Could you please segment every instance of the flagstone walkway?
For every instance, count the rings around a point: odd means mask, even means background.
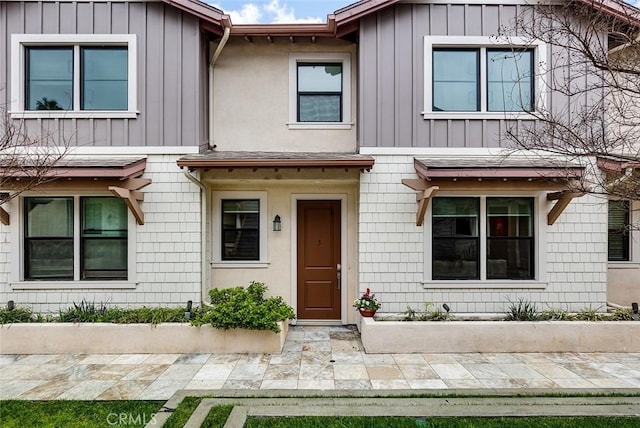
[[[365,354],[358,333],[353,326],[339,327],[292,326],[282,354],[138,354],[116,355],[106,354],[0,355],[0,399],[48,400],[53,399],[108,400],[129,399],[166,400],[180,390],[350,390],[405,390],[409,392],[452,391],[518,391],[567,392],[580,390],[609,392],[614,391],[640,392],[640,353],[542,353],[392,354]]]

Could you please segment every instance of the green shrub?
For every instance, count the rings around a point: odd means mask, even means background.
[[[408,306],[406,310],[403,312],[405,316],[404,321],[444,321],[450,319],[449,313],[444,311],[438,307],[435,307],[435,309],[429,309],[436,305],[432,302],[425,302],[423,311],[414,310],[412,307]]]
[[[85,322],[101,322],[105,317],[108,308],[102,303],[96,306],[95,302],[90,302],[84,299],[78,304],[73,301],[73,306],[59,312],[59,322],[72,322],[76,323]]]
[[[279,296],[264,299],[263,295],[267,288],[265,284],[252,281],[248,288],[238,287],[222,289],[214,289],[210,290],[211,307],[206,308],[192,323],[198,325],[209,323],[215,328],[230,329],[237,328],[259,330],[270,330],[276,332],[281,332],[276,322],[295,318],[294,310]]]
[[[634,319],[632,310],[627,308],[616,308],[611,314],[611,320],[620,321],[631,321]]]
[[[509,299],[509,310],[506,314],[506,321],[534,321],[539,319],[537,307],[536,305],[523,298],[519,298],[517,302],[513,302]]]
[[[31,309],[27,308],[16,307],[11,310],[4,308],[0,309],[0,324],[17,323],[25,323],[32,322],[33,315]]]
[[[551,308],[544,311],[540,314],[538,318],[539,320],[556,321],[571,321],[576,319],[576,316],[566,310],[557,308]]]
[[[97,305],[93,302],[88,302],[84,300],[79,304],[73,303],[72,307],[60,311],[59,322],[96,322],[126,324],[135,323],[143,323],[156,324],[168,322],[186,322],[185,315],[186,309],[181,307],[175,308],[170,308],[156,307],[152,308],[144,306],[140,308],[125,309],[114,307],[109,307],[103,303]],[[199,308],[192,308],[192,317],[199,312]]]
[[[606,319],[607,315],[598,311],[598,309],[594,309],[590,307],[589,308],[585,308],[578,312],[577,317],[578,320],[589,321],[601,321]]]

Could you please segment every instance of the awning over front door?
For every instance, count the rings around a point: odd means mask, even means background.
[[[254,169],[303,169],[307,168],[324,169],[357,169],[369,171],[374,163],[374,158],[354,153],[331,153],[260,152],[212,152],[204,154],[185,156],[177,161],[178,166],[186,167],[190,170],[199,169],[203,170],[218,169]]]
[[[425,214],[430,200],[440,190],[478,189],[481,182],[484,190],[498,190],[511,189],[515,190],[546,189],[554,191],[547,194],[547,201],[557,201],[548,214],[548,225],[553,224],[573,198],[585,195],[579,189],[584,187],[574,185],[583,180],[584,167],[574,163],[547,159],[534,159],[512,156],[499,156],[487,157],[476,156],[472,157],[442,158],[414,158],[414,166],[418,179],[403,179],[401,183],[417,191],[418,206],[415,223],[419,226],[423,224]]]

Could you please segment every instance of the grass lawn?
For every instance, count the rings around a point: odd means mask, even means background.
[[[201,397],[185,397],[180,403],[167,420],[163,426],[163,428],[182,428],[200,403],[202,399]]]
[[[66,401],[62,400],[50,401],[35,401],[9,400],[0,402],[0,428],[24,428],[28,427],[51,428],[63,427],[68,428],[86,428],[115,426],[142,427],[153,420],[154,415],[164,403],[163,401]]]
[[[533,417],[471,418],[435,418],[377,417],[249,417],[245,425],[246,428],[375,428],[508,428],[631,428],[638,428],[638,418],[630,417]]]

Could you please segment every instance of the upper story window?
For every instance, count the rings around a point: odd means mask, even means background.
[[[12,104],[11,113],[23,117],[35,116],[58,117],[102,117],[111,118],[136,116],[136,43],[135,35],[12,35],[12,76]]]
[[[630,261],[630,237],[632,228],[631,225],[631,210],[630,201],[624,200],[612,200],[608,202],[608,261]]]
[[[487,37],[434,37],[426,36],[425,44],[425,109],[423,113],[426,118],[504,118],[506,114],[514,118],[534,118],[526,113],[536,110],[536,102],[544,104],[543,82],[544,70],[540,58],[546,58],[545,45],[541,43],[531,44],[519,39],[509,41],[517,45],[501,45]]]
[[[314,53],[304,54],[291,54],[289,64],[289,88],[290,92],[289,111],[289,129],[350,129],[352,125],[351,120],[351,74],[350,53],[334,53],[330,54]]]
[[[431,252],[431,280],[535,280],[535,272],[534,197],[492,197],[488,196],[476,197],[436,197],[432,199]]]
[[[342,122],[342,100],[343,76],[341,63],[298,63],[297,68],[297,100],[297,122]]]
[[[127,110],[128,99],[127,62],[128,53],[126,47],[89,47],[76,46],[72,47],[26,47],[26,80],[25,84],[26,100],[25,110]],[[77,85],[80,89],[79,98],[74,97],[74,89]],[[79,72],[75,73],[74,63],[78,62],[75,58],[79,58]]]

